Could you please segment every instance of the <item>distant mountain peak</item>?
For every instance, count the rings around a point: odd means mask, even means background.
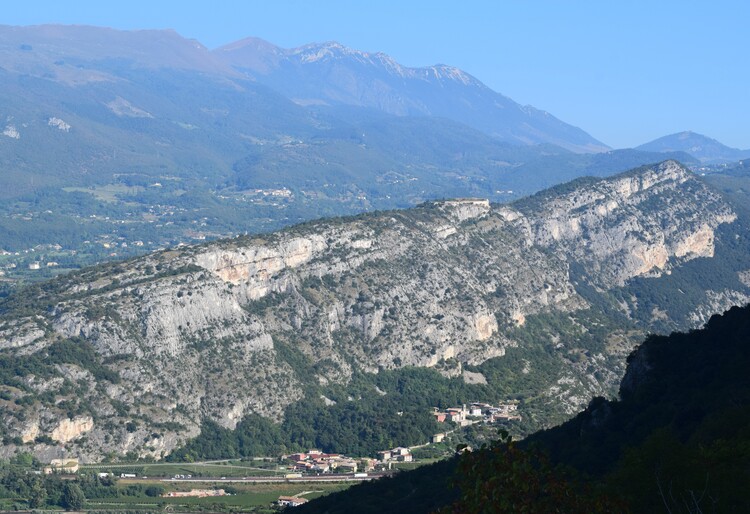
[[[727,146],[716,140],[707,136],[689,130],[667,135],[636,147],[637,151],[668,152],[683,151],[696,158],[703,163],[724,163],[737,161],[743,158],[750,157],[750,150],[741,150]]]
[[[230,52],[245,48],[257,48],[262,49],[268,52],[282,52],[283,50],[279,47],[261,38],[251,36],[225,45],[219,48],[218,51],[225,52]]]
[[[671,137],[675,137],[680,140],[691,140],[696,141],[717,143],[721,144],[717,140],[704,135],[693,131],[687,130],[675,134]],[[669,135],[665,137],[670,137]]]
[[[297,60],[303,64],[312,64],[327,61],[347,59],[351,59],[362,64],[383,68],[396,75],[405,75],[406,68],[402,66],[390,56],[382,52],[369,52],[353,49],[335,41],[327,41],[329,42],[307,44],[296,48],[286,50],[282,50],[289,57]]]
[[[469,86],[486,88],[486,86],[480,81],[471,75],[456,67],[443,64],[438,64],[424,68],[417,68],[414,70],[425,71],[432,74],[436,79],[443,80],[452,80],[463,84]]]
[[[487,87],[473,76],[454,66],[443,64],[421,67],[411,67],[403,66],[388,54],[381,52],[370,52],[353,49],[335,41],[328,41],[321,43],[313,43],[284,51],[288,56],[298,59],[301,64],[311,64],[330,60],[350,58],[362,64],[371,65],[383,69],[390,74],[406,78],[416,78],[426,80],[452,80],[467,86]]]
[[[216,51],[226,63],[262,84],[273,88],[302,105],[344,105],[374,109],[393,115],[404,116],[434,116],[458,121],[504,141],[520,144],[550,143],[580,153],[605,151],[609,148],[580,129],[560,121],[552,115],[529,106],[522,106],[492,89],[470,74],[454,66],[439,64],[422,67],[404,66],[385,53],[356,50],[335,41],[313,43],[290,49],[264,46],[250,40],[220,47]]]
[[[339,54],[348,55],[356,54],[363,55],[367,55],[366,52],[357,51],[349,48],[335,41],[328,41],[320,43],[312,43],[291,49],[287,50],[287,54],[298,55],[335,55]]]

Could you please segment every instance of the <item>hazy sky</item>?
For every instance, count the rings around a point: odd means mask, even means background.
[[[171,28],[212,48],[248,36],[260,37],[285,48],[332,39],[359,50],[385,52],[407,66],[422,66],[441,63],[460,67],[499,92],[523,104],[531,104],[581,128],[613,147],[630,147],[679,130],[692,130],[713,137],[730,146],[750,149],[750,1],[597,0],[514,1],[367,0],[244,0],[183,0],[179,1],[141,0],[26,0],[17,2],[3,2],[0,23],[14,25],[54,23],[98,25],[124,29]]]

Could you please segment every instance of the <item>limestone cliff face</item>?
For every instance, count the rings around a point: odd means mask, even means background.
[[[62,443],[66,443],[81,437],[84,434],[92,430],[94,426],[93,418],[89,416],[85,416],[72,419],[62,419],[58,425],[58,426],[53,429],[50,435],[53,440]]]
[[[622,286],[631,278],[648,274],[656,276],[687,260],[697,257],[712,257],[714,250],[714,231],[720,224],[733,222],[736,216],[729,206],[715,193],[696,181],[687,171],[674,161],[668,161],[655,167],[593,184],[551,199],[528,216],[533,243],[563,252],[591,270],[592,280],[602,287]],[[696,206],[685,200],[699,194],[703,205]]]
[[[38,353],[61,338],[90,341],[106,367],[120,378],[112,381],[74,364],[57,365],[57,381],[28,381],[30,390],[51,392],[59,401],[77,404],[69,384],[86,384],[79,390],[94,417],[71,417],[53,404],[38,406],[36,416],[0,399],[9,433],[27,442],[48,434],[58,446],[38,444],[34,451],[45,456],[60,446],[75,444],[78,455],[94,461],[109,449],[159,457],[198,433],[201,419],[208,418],[232,429],[249,412],[280,420],[286,407],[302,397],[298,376],[285,359],[283,349],[292,346],[318,366],[320,383],[346,382],[354,367],[371,372],[405,366],[442,366],[446,362],[471,365],[504,355],[508,347],[520,344],[512,334],[523,329],[531,316],[547,313],[573,313],[591,306],[578,291],[583,281],[601,293],[626,286],[630,278],[668,273],[690,259],[713,256],[716,227],[736,219],[731,207],[674,161],[605,180],[585,181],[549,191],[508,206],[492,206],[485,200],[466,199],[432,203],[415,209],[310,223],[272,234],[162,252],[128,262],[65,276],[42,291],[39,304],[54,306],[30,316],[7,313],[0,324],[0,351],[22,356]],[[575,384],[586,383],[586,390],[595,394],[619,380],[611,362],[623,352],[591,357],[587,371],[571,365],[569,373],[550,384],[540,384],[540,393],[569,402],[572,408],[589,400],[571,393]],[[695,305],[697,321],[708,312],[702,305]],[[465,380],[481,381],[484,377],[469,372]],[[573,277],[572,267],[586,271]]]

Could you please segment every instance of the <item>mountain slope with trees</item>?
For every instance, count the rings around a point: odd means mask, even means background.
[[[624,370],[624,358],[643,332],[697,326],[715,312],[750,298],[750,247],[747,216],[678,163],[670,161],[608,178],[582,178],[505,206],[470,198],[429,202],[417,208],[311,222],[274,233],[166,250],[133,260],[91,268],[21,290],[0,302],[0,339],[3,452],[26,449],[45,459],[63,447],[89,460],[128,454],[161,458],[184,447],[183,458],[261,454],[263,447],[321,446],[324,450],[370,453],[387,446],[425,441],[435,428],[429,408],[473,401],[519,400],[523,418],[519,431],[525,433],[568,419],[596,395],[612,396]],[[261,432],[265,444],[246,444]]]
[[[693,513],[700,512],[732,513],[750,510],[747,486],[750,481],[750,352],[750,305],[713,316],[702,329],[662,336],[650,336],[629,357],[618,400],[594,399],[583,413],[557,427],[532,435],[520,443],[501,441],[437,465],[401,474],[392,479],[358,486],[314,501],[301,508],[299,512],[435,512],[475,513],[484,512],[583,512]]]

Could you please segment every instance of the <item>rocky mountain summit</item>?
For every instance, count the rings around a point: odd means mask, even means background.
[[[311,222],[269,234],[172,249],[125,262],[86,269],[18,293],[0,306],[0,355],[7,370],[0,400],[5,453],[27,442],[40,457],[52,458],[66,448],[92,461],[112,450],[161,457],[198,433],[203,419],[231,428],[251,412],[277,421],[283,419],[286,407],[304,397],[302,383],[346,384],[352,374],[413,366],[432,367],[449,376],[485,382],[482,365],[526,344],[524,333],[537,333],[544,319],[555,319],[583,338],[597,327],[584,323],[608,309],[623,321],[587,350],[565,336],[560,324],[544,330],[545,346],[556,366],[537,387],[539,397],[572,414],[594,395],[611,393],[624,369],[624,358],[637,337],[656,323],[684,323],[664,306],[652,308],[633,286],[634,281],[674,280],[692,261],[710,263],[726,240],[733,244],[748,234],[722,231],[738,224],[736,212],[723,198],[673,160],[606,179],[581,179],[508,205],[495,205],[480,199],[458,199],[427,203],[417,208]],[[750,298],[746,278],[750,260],[744,251],[737,251],[727,283],[701,284],[703,295],[686,305],[698,324],[714,311]],[[537,363],[528,360],[522,373],[536,372]]]
[[[233,69],[277,90],[301,105],[348,106],[363,107],[398,116],[435,116],[455,120],[503,140],[519,144],[551,143],[575,152],[589,153],[606,151],[608,147],[585,132],[529,105],[523,106],[495,91],[463,70],[443,64],[415,68],[404,66],[383,52],[367,52],[349,48],[336,42],[316,43],[290,49],[281,48],[257,38],[248,38],[218,48],[213,52],[217,59]]]

